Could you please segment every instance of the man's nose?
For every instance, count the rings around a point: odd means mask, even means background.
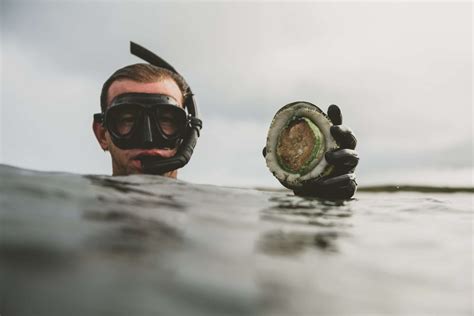
[[[145,118],[144,126],[143,135],[144,144],[149,146],[153,144],[152,127],[150,119],[147,115]]]

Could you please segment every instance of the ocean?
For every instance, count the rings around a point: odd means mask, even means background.
[[[20,315],[334,315],[473,315],[473,192],[358,192],[352,201],[326,201],[298,197],[287,191],[269,191],[193,184],[157,176],[141,175],[122,177],[41,172],[0,165],[0,312],[1,316]]]

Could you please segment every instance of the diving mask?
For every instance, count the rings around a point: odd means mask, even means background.
[[[169,96],[160,94],[134,93],[127,93],[118,96],[113,99],[110,106],[103,115],[103,123],[109,133],[114,144],[121,149],[126,149],[141,148],[145,149],[152,148],[167,148],[172,149],[177,147],[185,137],[186,127],[189,123],[189,120],[185,110],[179,106],[176,100]]]

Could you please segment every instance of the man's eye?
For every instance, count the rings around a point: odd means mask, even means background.
[[[159,124],[162,130],[165,134],[169,136],[175,134],[177,131],[177,124],[174,119],[173,117],[168,116],[164,115],[166,116],[162,116],[159,120]]]
[[[116,121],[115,126],[115,130],[118,134],[123,135],[125,135],[129,133],[133,127],[135,123],[136,116],[132,114],[127,114],[127,113],[120,116],[120,118]]]

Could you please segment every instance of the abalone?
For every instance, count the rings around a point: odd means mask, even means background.
[[[276,178],[286,187],[292,189],[296,189],[302,186],[305,181],[312,180],[316,180],[330,173],[333,167],[325,160],[325,154],[327,151],[337,149],[338,145],[330,133],[330,128],[333,124],[323,111],[318,107],[310,102],[298,101],[286,105],[279,110],[275,115],[269,128],[266,145],[266,155],[265,157],[267,166]]]

